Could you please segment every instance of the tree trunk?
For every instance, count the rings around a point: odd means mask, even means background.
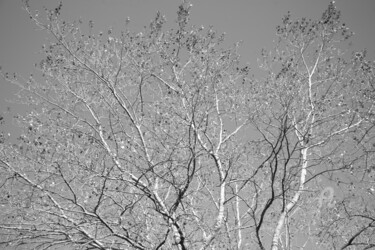
[[[282,232],[283,226],[284,228],[285,219],[287,215],[299,200],[300,196],[304,189],[304,185],[307,171],[306,172],[307,162],[307,154],[308,148],[304,148],[301,153],[302,153],[303,162],[302,164],[300,180],[300,184],[298,190],[295,194],[292,200],[287,205],[284,210],[280,215],[278,220],[277,225],[274,231],[271,248],[271,250],[278,250],[279,248],[278,244],[280,236]]]

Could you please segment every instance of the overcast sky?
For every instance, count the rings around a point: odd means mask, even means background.
[[[226,32],[229,45],[242,39],[243,43],[240,53],[243,61],[255,65],[261,48],[270,49],[275,38],[275,27],[281,22],[281,18],[289,11],[296,17],[319,18],[328,5],[329,0],[192,0],[193,7],[191,13],[191,20],[192,24],[207,26],[212,25],[220,32]],[[89,20],[93,20],[97,30],[103,30],[109,27],[113,27],[115,32],[119,32],[127,17],[131,20],[130,30],[139,31],[148,24],[158,10],[167,17],[168,22],[172,24],[176,19],[176,12],[181,0],[63,0],[62,17],[69,20],[76,20],[80,18],[87,23]],[[46,33],[38,30],[28,17],[27,13],[23,9],[22,0],[0,0],[0,65],[6,72],[17,72],[26,77],[32,72],[34,63],[38,62],[38,54],[42,44],[46,42]],[[356,34],[353,47],[359,50],[367,48],[370,56],[374,59],[375,51],[375,0],[337,0],[336,5],[341,12],[343,20]],[[10,105],[7,100],[12,98],[12,94],[17,90],[13,87],[9,87],[4,80],[0,78],[0,112]],[[43,6],[54,9],[58,4],[59,0],[30,0],[31,8],[42,10]]]

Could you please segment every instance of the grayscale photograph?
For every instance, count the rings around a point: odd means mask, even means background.
[[[0,250],[364,250],[375,249],[375,0],[53,0],[0,0]]]

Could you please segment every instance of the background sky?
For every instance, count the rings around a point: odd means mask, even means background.
[[[254,68],[262,48],[271,49],[275,34],[275,27],[280,23],[283,16],[289,11],[296,18],[304,17],[318,19],[327,7],[329,0],[191,0],[193,7],[191,13],[191,23],[207,27],[211,25],[220,32],[226,32],[228,46],[242,39],[243,43],[240,53],[243,63],[248,62]],[[158,11],[165,15],[171,26],[176,19],[176,12],[181,0],[62,0],[62,18],[72,21],[81,18],[86,24],[90,20],[94,21],[96,32],[113,26],[114,32],[118,34],[124,24],[127,17],[131,20],[130,29],[134,31],[141,31],[144,25],[148,25]],[[0,0],[0,66],[7,72],[16,72],[27,78],[33,70],[34,64],[39,62],[41,56],[39,52],[43,43],[48,43],[47,34],[39,29],[31,22],[23,8],[22,0]],[[353,48],[360,50],[367,48],[371,59],[375,58],[375,0],[337,0],[336,5],[342,13],[342,19],[356,34],[353,44]],[[21,112],[25,110],[23,106],[10,103],[14,94],[17,90],[14,86],[10,86],[4,79],[0,79],[0,113],[10,106],[13,112]],[[43,6],[52,9],[58,5],[59,0],[30,0],[31,10],[43,10]],[[7,121],[6,129],[11,127],[11,116],[6,116]]]
[[[275,35],[275,27],[280,24],[283,17],[289,10],[294,18],[306,17],[318,20],[329,4],[329,0],[191,0],[193,7],[191,11],[191,24],[207,27],[211,25],[220,32],[226,32],[228,46],[238,41],[244,41],[240,52],[243,63],[248,62],[255,69],[261,48],[271,49]],[[130,29],[134,31],[141,31],[144,25],[148,25],[158,10],[166,16],[169,24],[172,25],[176,19],[176,12],[181,0],[62,0],[62,18],[71,21],[81,18],[87,25],[89,20],[93,20],[96,31],[105,30],[109,27],[113,27],[114,33],[118,35],[128,16],[131,20]],[[30,20],[23,8],[22,0],[0,0],[0,66],[7,72],[16,72],[26,78],[33,72],[34,64],[39,62],[40,58],[39,52],[43,43],[48,43],[47,33],[39,30]],[[342,19],[351,30],[356,34],[353,40],[353,49],[360,50],[367,48],[369,57],[375,60],[375,0],[336,0],[336,5],[342,14]],[[10,86],[4,79],[0,79],[0,113],[10,107],[12,112],[24,112],[28,108],[21,105],[17,105],[10,103],[17,90],[14,86]],[[59,0],[30,0],[31,9],[43,11],[43,6],[53,10],[58,4]],[[12,123],[11,115],[6,115],[6,123],[5,130],[17,134]]]

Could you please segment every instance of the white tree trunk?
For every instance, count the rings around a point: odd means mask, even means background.
[[[301,170],[300,183],[298,190],[295,194],[292,200],[286,206],[284,211],[280,214],[276,227],[274,231],[271,248],[271,250],[277,250],[279,249],[279,245],[278,243],[282,232],[283,226],[284,228],[285,219],[287,215],[299,200],[300,196],[302,193],[304,189],[304,185],[306,177],[307,169],[306,171],[307,163],[307,154],[308,148],[304,148],[301,153],[302,153],[302,158],[303,158]]]

